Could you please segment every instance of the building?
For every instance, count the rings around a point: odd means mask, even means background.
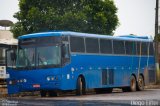
[[[5,44],[5,43],[9,44],[7,43],[12,44],[17,44],[17,38],[16,40],[13,36],[13,33],[11,31],[7,30],[0,30],[0,42]]]

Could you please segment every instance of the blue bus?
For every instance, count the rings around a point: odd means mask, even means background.
[[[123,91],[130,91],[143,90],[145,85],[155,81],[155,74],[154,65],[155,67],[154,51],[153,40],[146,37],[135,36],[133,35],[114,37],[116,36],[110,36],[94,34],[83,33],[66,31],[56,32],[49,32],[37,33],[20,36],[18,39],[18,51],[12,49],[7,51],[7,71],[10,75],[10,77],[7,81],[8,85],[8,90],[9,94],[13,94],[21,92],[32,91],[40,91],[42,97],[45,97],[47,93],[50,96],[57,96],[60,92],[65,91],[76,91],[76,95],[84,95],[89,89],[93,89],[97,92],[112,92],[112,88],[122,88]]]

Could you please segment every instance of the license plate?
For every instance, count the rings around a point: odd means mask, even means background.
[[[40,85],[38,84],[34,84],[33,87],[36,88],[40,88]]]

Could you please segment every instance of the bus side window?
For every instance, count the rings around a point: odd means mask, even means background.
[[[126,41],[125,44],[126,50],[126,54],[129,55],[133,55],[133,42],[131,41]]]
[[[129,55],[136,55],[136,42],[131,41],[127,41],[125,42],[126,54]]]
[[[149,55],[153,56],[154,54],[154,50],[153,43],[149,43]]]
[[[72,37],[71,35],[70,40],[71,52],[73,52],[84,53],[85,51],[84,38],[80,37]]]
[[[112,40],[102,39],[100,39],[100,52],[104,54],[112,54]]]
[[[89,53],[99,53],[99,44],[98,39],[94,38],[87,38],[85,39],[86,43],[86,52]]]
[[[140,45],[141,47],[141,42],[137,42],[137,55],[141,55],[140,50],[141,52],[140,47],[141,49]]]
[[[142,42],[142,43],[141,47],[142,45],[141,49],[142,55],[147,55],[148,53],[148,43],[146,42]]]
[[[125,52],[124,41],[114,40],[113,41],[114,54],[125,54]]]

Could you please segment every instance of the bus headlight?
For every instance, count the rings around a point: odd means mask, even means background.
[[[21,84],[23,81],[24,80],[20,80]]]
[[[12,83],[12,81],[9,81],[10,86]]]
[[[54,80],[56,78],[52,77],[51,76],[51,80]]]
[[[50,77],[47,77],[47,81],[50,81],[51,80]]]
[[[22,81],[26,83],[28,81],[25,79]]]
[[[59,76],[58,75],[56,76],[49,76],[45,79],[48,81],[55,81],[59,80]]]

